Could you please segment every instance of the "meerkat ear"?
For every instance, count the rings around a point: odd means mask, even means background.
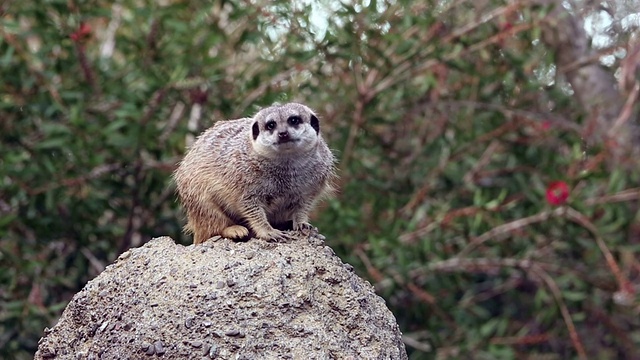
[[[253,140],[256,140],[260,132],[259,127],[259,125],[257,121],[253,124],[252,128],[252,132]]]
[[[314,129],[318,135],[320,129],[319,128],[319,121],[317,117],[313,114],[311,114],[310,120],[310,124]]]

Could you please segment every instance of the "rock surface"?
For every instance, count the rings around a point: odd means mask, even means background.
[[[330,248],[324,245],[321,235],[309,237],[301,236],[296,242],[275,244],[253,239],[247,242],[234,242],[224,239],[212,239],[199,246],[177,246],[170,237],[156,238],[143,246],[126,252],[75,296],[66,308],[57,324],[51,329],[45,329],[45,335],[40,341],[35,359],[204,359],[408,359],[396,321],[382,299],[375,294],[371,285],[354,274],[350,265],[343,264]]]

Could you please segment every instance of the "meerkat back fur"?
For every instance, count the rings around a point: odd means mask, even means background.
[[[277,104],[259,111],[254,117],[235,120],[220,121],[200,135],[187,153],[174,174],[178,194],[188,217],[186,230],[193,233],[195,245],[217,235],[233,239],[241,239],[252,235],[265,240],[282,241],[289,239],[291,234],[280,229],[288,227],[294,230],[312,229],[308,215],[315,203],[322,197],[331,193],[334,174],[334,157],[320,134],[319,120],[312,110],[302,104],[291,103],[281,105]]]

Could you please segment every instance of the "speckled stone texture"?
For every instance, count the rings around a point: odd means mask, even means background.
[[[375,294],[371,285],[354,274],[351,266],[343,263],[323,241],[323,236],[302,236],[296,242],[276,244],[254,239],[242,243],[216,238],[197,246],[176,245],[170,237],[156,238],[143,246],[126,252],[73,298],[54,327],[46,330],[40,342],[35,359],[198,359],[208,358],[231,359],[408,359],[397,323],[381,298]]]

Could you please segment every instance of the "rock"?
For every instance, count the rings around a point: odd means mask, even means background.
[[[72,298],[56,325],[46,331],[34,359],[66,359],[82,353],[85,358],[107,359],[144,358],[180,359],[222,358],[271,359],[408,359],[400,332],[394,317],[369,283],[361,279],[327,247],[313,239],[301,235],[295,242],[274,244],[255,239],[244,242],[233,242],[223,238],[196,246],[177,245],[168,237],[156,238],[139,248],[128,250]]]

